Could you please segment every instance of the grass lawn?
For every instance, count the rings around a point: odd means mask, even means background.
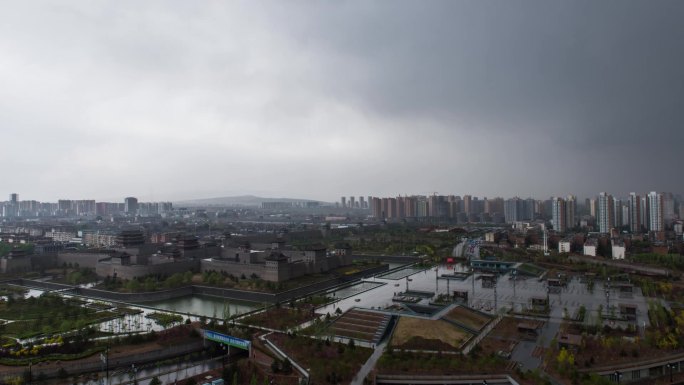
[[[0,302],[0,318],[16,321],[4,325],[3,334],[25,338],[43,333],[50,334],[57,332],[65,332],[70,330],[79,329],[93,323],[105,321],[119,316],[116,312],[108,311],[97,311],[91,307],[82,306],[85,302],[74,299],[67,299],[53,295],[44,295],[38,298],[18,299]]]
[[[271,308],[263,312],[261,312],[240,320],[241,323],[257,326],[265,327],[278,330],[283,330],[297,326],[307,321],[314,319],[316,314],[312,314],[312,306],[299,304],[295,309],[284,306]]]
[[[406,352],[400,352],[395,349],[393,352],[387,351],[380,358],[376,366],[377,371],[382,374],[405,374],[440,375],[490,373],[495,372],[500,373],[505,372],[507,361],[495,355],[482,355],[475,357],[471,355],[466,356],[449,354],[429,354]]]
[[[312,383],[319,384],[349,383],[361,367],[368,359],[372,353],[372,349],[357,347],[351,348],[344,344],[320,341],[301,336],[293,337],[283,334],[276,333],[268,336],[269,340],[282,349],[299,364],[310,371]]]
[[[518,271],[519,270],[530,275],[537,276],[537,277],[541,275],[545,270],[542,268],[538,266],[528,263],[523,263],[518,267]]]
[[[458,306],[453,309],[446,314],[443,318],[457,322],[458,322],[474,330],[479,330],[487,324],[492,318],[480,313],[464,307]]]

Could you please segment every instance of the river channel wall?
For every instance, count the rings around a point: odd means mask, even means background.
[[[359,254],[357,255],[353,255],[352,259],[357,260],[373,261],[377,261],[393,263],[405,263],[407,264],[420,262],[422,258],[415,256],[401,256],[393,255],[395,256],[383,255],[373,255]]]
[[[110,354],[109,361],[110,374],[116,368],[129,367],[133,364],[138,365],[173,358],[200,351],[204,349],[204,340],[198,340],[185,344],[163,347],[143,353],[131,354],[123,354],[119,356],[115,354]],[[76,361],[65,361],[58,363],[40,363],[32,365],[32,374],[35,379],[41,372],[50,378],[57,377],[60,368],[65,369],[70,376],[77,374],[104,371],[103,363],[100,360],[98,354],[98,359],[87,361],[80,360]],[[0,381],[8,377],[17,376],[22,376],[27,367],[21,366],[12,367],[10,366],[0,366]]]
[[[49,290],[69,290],[78,295],[86,297],[129,303],[139,303],[155,301],[163,301],[195,294],[207,295],[236,300],[259,303],[269,303],[284,302],[359,279],[372,276],[388,270],[388,265],[382,265],[355,273],[277,293],[268,293],[194,285],[174,289],[139,293],[124,293],[88,288],[82,288],[64,284],[24,279],[11,280],[11,282],[24,286]]]

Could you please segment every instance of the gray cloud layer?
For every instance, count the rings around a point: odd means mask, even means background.
[[[20,2],[4,3],[0,19],[0,121],[5,188],[22,194],[23,199],[53,200],[60,197],[114,199],[133,194],[149,199],[175,199],[249,193],[335,199],[340,195],[381,195],[430,192],[488,195],[530,195],[616,193],[650,190],[683,191],[681,177],[684,110],[684,2],[611,1],[281,2]]]

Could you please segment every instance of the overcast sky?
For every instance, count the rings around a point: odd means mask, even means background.
[[[345,195],[447,194],[539,198],[573,193],[583,197],[605,191],[624,196],[630,191],[683,191],[684,125],[684,2],[680,1],[288,1],[15,1],[3,1],[0,16],[0,153],[3,197],[16,191],[22,200],[93,199],[118,201],[131,194],[145,200],[173,200],[247,194],[333,200]]]

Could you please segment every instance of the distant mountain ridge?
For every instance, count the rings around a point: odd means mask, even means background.
[[[300,202],[304,201],[326,203],[326,202],[308,199],[280,198],[268,198],[251,195],[240,195],[242,196],[219,197],[176,201],[172,203],[176,206],[261,206],[261,202]]]

